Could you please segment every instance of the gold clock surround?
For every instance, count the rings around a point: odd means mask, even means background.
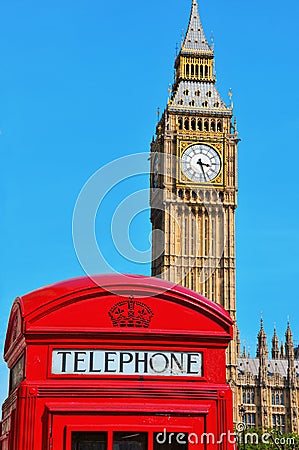
[[[194,186],[212,186],[216,188],[223,186],[224,172],[225,167],[224,164],[224,158],[223,143],[217,143],[204,140],[193,141],[178,140],[178,146],[177,173],[177,186],[182,187],[186,186],[186,184]],[[220,158],[221,163],[221,167],[219,172],[217,176],[212,180],[204,183],[191,180],[184,174],[181,167],[181,163],[182,157],[185,152],[188,148],[197,144],[200,145],[206,145],[214,149],[218,154]]]

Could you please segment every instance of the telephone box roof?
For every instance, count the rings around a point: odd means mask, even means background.
[[[85,291],[99,291],[99,290],[131,296],[142,297],[177,294],[193,302],[201,305],[226,319],[228,323],[232,323],[232,319],[223,307],[195,292],[176,284],[153,277],[139,275],[117,274],[101,274],[74,278],[62,281],[42,287],[25,295],[18,297],[24,317],[60,298]]]
[[[5,356],[6,360],[13,349],[17,334],[26,338],[31,334],[48,333],[49,337],[53,333],[85,333],[114,332],[142,332],[139,328],[131,329],[115,328],[115,324],[111,324],[111,308],[118,302],[127,302],[132,299],[140,304],[149,304],[149,308],[154,307],[156,313],[147,332],[151,333],[156,332],[170,334],[184,332],[192,334],[205,335],[209,331],[212,339],[222,335],[225,341],[231,340],[233,321],[223,307],[209,300],[197,293],[178,285],[155,278],[146,276],[117,274],[109,275],[105,274],[81,277],[68,280],[49,285],[17,298],[12,307],[7,333],[5,347]]]

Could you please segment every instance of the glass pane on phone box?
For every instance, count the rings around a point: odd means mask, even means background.
[[[148,450],[148,437],[147,433],[145,433],[126,431],[128,432],[113,432],[113,450]]]
[[[72,435],[72,450],[107,450],[107,433],[101,432],[103,433],[85,432],[73,432]]]
[[[153,446],[153,450],[188,450],[188,433],[175,432],[166,432],[165,430],[159,433],[154,433]]]

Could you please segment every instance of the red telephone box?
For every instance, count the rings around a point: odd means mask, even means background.
[[[3,406],[1,429],[1,450],[141,450],[234,449],[231,390],[226,382],[225,351],[232,336],[232,320],[223,308],[191,291],[154,278],[135,276],[106,275],[79,278],[48,286],[16,299],[12,307],[7,333],[4,356],[10,370],[9,395]]]

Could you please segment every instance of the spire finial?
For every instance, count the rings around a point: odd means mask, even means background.
[[[231,87],[229,90],[228,96],[229,94],[230,102],[230,107],[233,111],[234,106],[233,99],[233,91]]]
[[[214,37],[214,33],[215,32],[211,31],[211,38],[210,36],[211,46],[212,50],[214,50],[214,43],[215,45]]]
[[[274,331],[272,339],[272,359],[279,359],[280,355],[279,346],[279,340],[276,331],[276,323],[274,323]]]
[[[160,107],[157,108],[157,113],[158,121],[159,123],[160,117]]]
[[[260,330],[258,334],[258,340],[257,353],[257,357],[265,356],[268,357],[267,337],[264,328],[263,319],[261,316],[260,323]]]
[[[286,332],[286,336],[292,335],[292,333],[290,323],[290,319],[288,315],[287,329]]]

